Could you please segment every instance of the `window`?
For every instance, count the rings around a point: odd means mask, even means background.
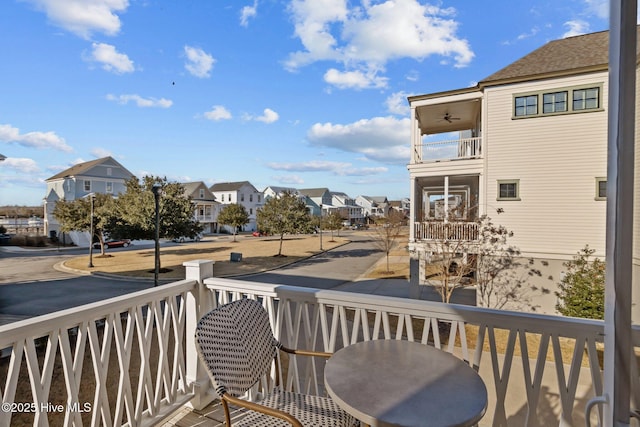
[[[498,195],[497,200],[520,200],[519,193],[519,180],[498,180]]]
[[[593,88],[581,89],[573,90],[573,111],[578,110],[599,109],[599,88],[597,87]]]
[[[240,201],[244,202],[244,193],[241,193],[240,196]]]
[[[527,96],[521,96],[515,98],[515,116],[521,116],[538,115],[538,95],[529,95]]]
[[[253,208],[250,208],[249,210],[249,214],[252,215],[253,215]]]
[[[204,199],[205,194],[204,189],[199,189],[199,197],[200,199]]]
[[[602,177],[596,177],[596,193],[595,200],[606,200],[606,195],[607,179]]]
[[[253,194],[250,194],[249,197],[249,201],[252,202],[253,202]]]
[[[590,87],[578,86],[541,91],[534,93],[528,93],[514,94],[513,118],[524,118],[539,117],[547,115],[579,113],[593,111],[601,110],[600,95],[602,91],[602,83]],[[543,104],[541,109],[537,106],[540,102]]]
[[[106,171],[107,172],[107,176],[112,176],[112,168],[110,167],[108,167]]]
[[[228,196],[228,201],[231,202],[232,198],[231,197],[231,193],[229,193]]]
[[[261,200],[261,196],[259,194],[257,197],[257,201],[259,204]]]
[[[221,197],[221,201],[224,202],[225,200],[224,194],[222,194]]]
[[[106,182],[106,193],[113,193],[113,182]]]
[[[91,190],[91,181],[89,180],[84,180],[84,191],[90,192]]]
[[[543,94],[543,114],[553,113],[560,112],[566,112],[568,107],[567,104],[568,94],[565,90],[561,92],[547,93]]]

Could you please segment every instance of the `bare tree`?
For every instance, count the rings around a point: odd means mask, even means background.
[[[397,239],[405,222],[405,218],[402,213],[394,210],[391,210],[387,216],[376,219],[376,226],[373,231],[375,245],[386,254],[386,273],[392,273],[389,264],[389,257],[391,250],[395,247]]]
[[[535,310],[535,306],[530,303],[534,292],[549,293],[548,289],[536,287],[528,283],[529,277],[542,275],[541,271],[535,268],[535,260],[522,258],[520,249],[508,242],[514,233],[501,225],[494,224],[489,216],[484,215],[474,222],[478,231],[473,233],[460,231],[459,222],[442,222],[438,224],[439,237],[429,240],[428,248],[431,255],[426,267],[427,277],[437,290],[443,302],[449,303],[455,290],[474,283],[476,287],[478,305],[493,308],[503,308],[508,302]]]

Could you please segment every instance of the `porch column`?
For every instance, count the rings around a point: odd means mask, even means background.
[[[612,0],[610,6],[608,147],[607,187],[605,321],[604,393],[609,402],[604,407],[604,426],[611,427],[630,426],[631,364],[633,347],[631,329],[632,273],[634,169],[636,74],[637,0]]]
[[[411,163],[413,164],[418,163],[422,161],[422,148],[420,144],[420,140],[421,136],[420,128],[418,120],[416,113],[415,107],[411,107],[410,111],[411,141]]]
[[[410,182],[410,191],[411,199],[409,216],[410,218],[409,242],[415,242],[415,223],[422,220],[422,218],[416,218],[416,202],[418,199],[416,192],[416,179],[411,177]]]
[[[193,387],[194,397],[188,404],[196,409],[202,409],[216,397],[209,376],[200,361],[196,349],[195,332],[198,321],[206,313],[213,308],[211,292],[206,287],[203,282],[206,278],[213,277],[214,260],[195,260],[184,263],[186,280],[196,280],[198,284],[194,292],[188,294],[186,301],[186,326],[185,330],[186,354],[186,382]]]
[[[448,223],[449,207],[448,201],[449,199],[449,177],[445,175],[444,180],[444,223]]]

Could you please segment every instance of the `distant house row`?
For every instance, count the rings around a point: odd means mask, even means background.
[[[333,212],[338,212],[348,224],[364,223],[380,216],[386,216],[391,208],[409,213],[409,200],[389,201],[386,196],[366,196],[362,195],[352,198],[344,193],[331,191],[327,188],[298,189],[287,187],[270,186],[260,191],[248,181],[214,183],[211,187],[200,181],[196,182],[181,183],[184,187],[186,197],[190,197],[194,206],[194,217],[204,228],[204,234],[218,233],[224,225],[218,223],[218,214],[225,205],[236,203],[243,205],[249,215],[249,223],[244,227],[244,231],[256,231],[257,227],[256,218],[257,210],[270,198],[289,192],[296,195],[305,201],[310,213],[315,216],[326,215]],[[47,188],[44,204],[45,233],[50,236],[59,234],[59,224],[52,214],[58,200],[75,200],[93,193],[103,193],[116,195],[126,191],[126,181],[135,176],[111,156],[77,164],[55,175],[46,180]]]

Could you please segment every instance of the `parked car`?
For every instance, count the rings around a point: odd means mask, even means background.
[[[127,247],[132,244],[130,239],[112,239],[104,242],[104,244],[106,248]],[[93,247],[97,249],[100,249],[100,243],[98,242],[94,243]]]
[[[256,237],[267,236],[268,234],[264,232],[258,231],[254,231],[252,234],[252,236]]]
[[[202,234],[198,234],[193,237],[183,236],[173,238],[172,241],[177,243],[192,242],[199,242],[202,238]]]

